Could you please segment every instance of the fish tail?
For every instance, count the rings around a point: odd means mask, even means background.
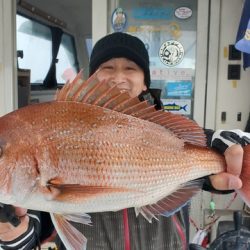
[[[187,108],[187,104],[182,107],[184,111],[188,111],[185,109]]]
[[[242,169],[241,175],[240,177],[242,181],[242,185],[243,184],[241,189],[237,190],[237,192],[241,197],[246,204],[250,207],[250,144],[242,148],[244,149],[244,153]]]

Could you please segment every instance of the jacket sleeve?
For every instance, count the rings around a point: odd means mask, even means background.
[[[0,241],[1,250],[2,249],[7,250],[21,249],[25,250],[36,249],[34,248],[40,245],[40,220],[38,216],[34,214],[28,214],[29,218],[29,223],[27,231],[21,235],[17,238],[11,241]]]
[[[2,249],[11,250],[18,249],[29,250],[37,248],[35,247],[40,247],[42,241],[43,241],[51,235],[54,229],[49,213],[29,210],[27,215],[29,216],[29,223],[27,231],[20,236],[14,240],[10,241],[0,241],[1,250]]]

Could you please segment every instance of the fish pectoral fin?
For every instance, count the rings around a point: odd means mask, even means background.
[[[154,204],[147,205],[139,208],[135,208],[136,216],[140,213],[151,223],[153,218],[157,219],[158,220],[157,216],[159,216],[159,215],[168,217],[179,211],[183,206],[185,206],[196,193],[201,190],[202,184],[203,186],[204,181],[203,179],[200,179],[192,181],[186,183],[182,185],[175,191],[166,197],[158,201]]]
[[[56,189],[52,187],[46,186],[41,186],[39,190],[40,190],[40,191],[47,200],[53,200],[57,198],[55,197],[58,197],[60,193],[60,190]]]
[[[87,197],[109,193],[116,193],[127,192],[130,190],[127,188],[120,187],[100,186],[95,186],[76,184],[65,184],[59,183],[56,181],[52,180],[48,182],[47,187],[53,194],[57,194],[52,198],[55,200],[71,200],[73,195],[77,195],[78,199]]]
[[[78,214],[77,216],[73,215],[66,215],[52,214],[51,212],[51,218],[57,232],[60,238],[64,244],[67,250],[68,249],[81,249],[86,250],[87,242],[87,240],[85,236],[72,225],[67,220],[71,220],[85,224],[90,224],[90,217],[86,216],[87,215],[82,216],[82,219]]]

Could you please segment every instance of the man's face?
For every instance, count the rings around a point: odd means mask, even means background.
[[[142,69],[134,62],[128,59],[124,58],[114,58],[107,61],[100,65],[99,70],[97,74],[97,77],[99,81],[106,80],[112,85],[116,84],[118,88],[122,91],[128,91],[130,97],[135,97],[142,93],[141,92],[146,90],[147,88],[144,81],[144,73]]]

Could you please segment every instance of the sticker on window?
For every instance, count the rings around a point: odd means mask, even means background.
[[[180,19],[187,19],[192,16],[192,10],[190,8],[186,7],[180,7],[176,9],[175,12],[175,16]]]
[[[125,13],[122,8],[119,7],[117,8],[113,11],[111,21],[113,30],[116,32],[123,32],[125,29],[127,21],[127,18]]]
[[[161,61],[164,65],[170,66],[168,67],[173,67],[179,64],[182,60],[184,56],[184,48],[180,42],[174,40],[170,40],[165,42],[161,45],[159,52],[159,56]]]

